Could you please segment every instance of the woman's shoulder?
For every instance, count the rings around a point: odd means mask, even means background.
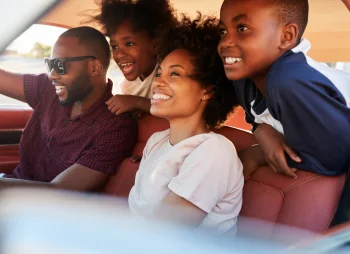
[[[165,130],[160,132],[157,132],[153,133],[149,139],[148,139],[147,143],[150,144],[158,143],[159,142],[169,138],[170,129]]]
[[[194,146],[194,150],[196,150],[196,153],[206,154],[210,154],[212,156],[220,156],[218,157],[228,156],[232,157],[232,154],[237,154],[235,147],[232,142],[222,135],[214,132],[208,132],[210,133],[200,134],[192,137],[185,140],[185,142],[182,142],[182,146],[186,146],[190,145]]]
[[[208,146],[213,146],[213,148],[218,147],[225,149],[232,150],[232,149],[235,150],[235,148],[232,142],[224,136],[220,134],[213,132],[211,132],[204,135],[208,136],[204,144]]]
[[[164,131],[158,132],[156,132],[153,134],[151,136],[148,140],[144,149],[144,157],[149,154],[153,149],[158,150],[162,148],[160,147],[163,147],[165,141],[166,143],[169,137],[169,129]]]

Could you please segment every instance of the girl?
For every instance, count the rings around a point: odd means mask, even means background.
[[[174,15],[174,11],[167,0],[103,0],[98,3],[100,6],[100,13],[94,18],[102,27],[106,35],[109,37],[113,58],[123,73],[124,77],[120,84],[123,95],[116,95],[106,102],[110,111],[116,114],[138,110],[149,112],[150,106],[151,90],[151,86],[154,76],[157,59],[156,52],[157,38],[161,30],[175,25],[177,21]]]

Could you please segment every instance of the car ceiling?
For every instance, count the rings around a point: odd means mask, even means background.
[[[330,62],[341,61],[350,62],[350,13],[341,0],[309,0],[310,6],[310,10],[309,23],[304,37],[308,38],[312,44],[312,48],[309,53],[309,55],[319,61]],[[97,10],[94,0],[62,0],[62,1],[37,23],[53,25],[64,27],[73,27],[81,25],[84,18],[81,13],[87,10]],[[198,10],[205,14],[218,14],[222,0],[170,0],[179,12],[186,12],[192,16]]]

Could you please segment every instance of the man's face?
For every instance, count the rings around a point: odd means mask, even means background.
[[[264,77],[272,64],[280,55],[279,45],[280,43],[282,30],[276,18],[275,9],[266,4],[267,0],[225,0],[221,8],[220,15],[220,27],[221,39],[218,47],[218,51],[223,61],[226,75],[231,80],[236,80],[248,78]]]
[[[156,65],[156,55],[154,50],[153,41],[146,31],[133,31],[132,24],[128,21],[124,21],[117,29],[114,34],[110,38],[110,43],[114,60],[117,64],[121,70],[125,78],[130,81],[135,81],[139,76],[142,80],[152,73]]]
[[[89,74],[89,64],[93,59],[89,58],[79,61],[75,61],[65,62],[66,73],[63,75],[59,75],[53,68],[50,73],[49,78],[55,87],[57,96],[59,97],[59,101],[61,105],[68,106],[73,104],[78,101],[82,102],[86,96],[92,92],[93,87],[90,81]],[[89,55],[85,47],[80,44],[77,38],[66,37],[68,38],[59,38],[55,44],[53,48],[52,53],[50,58],[65,58],[83,56]]]

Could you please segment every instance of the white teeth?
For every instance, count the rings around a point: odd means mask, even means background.
[[[55,86],[56,91],[59,91],[65,89],[65,86]]]
[[[228,57],[225,58],[225,63],[228,64],[232,64],[242,61],[242,58]]]
[[[153,95],[152,99],[159,100],[159,99],[162,100],[166,100],[170,99],[170,96],[169,96],[162,94],[157,93],[153,94]]]
[[[120,63],[118,64],[122,67],[128,66],[134,64],[132,63]]]

